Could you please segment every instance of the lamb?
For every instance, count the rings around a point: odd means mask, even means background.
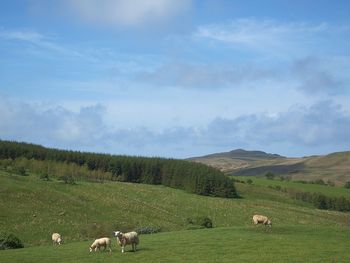
[[[60,245],[62,241],[61,235],[58,233],[53,233],[52,236],[53,245]]]
[[[120,231],[114,231],[114,236],[117,237],[117,240],[120,247],[121,245],[122,253],[124,253],[124,249],[125,245],[127,245],[131,244],[132,246],[133,251],[136,252],[136,247],[139,243],[139,240],[137,232],[132,231],[134,232],[123,233]]]
[[[102,248],[103,246],[105,251],[108,246],[109,252],[111,252],[111,242],[109,238],[105,237],[104,238],[96,239],[90,247],[89,249],[91,253],[94,250],[96,253],[97,249],[100,250],[101,246]]]
[[[272,223],[270,219],[268,219],[268,217],[261,215],[254,215],[253,218],[254,225],[255,223],[256,225],[259,224],[269,225],[271,228],[272,224]]]

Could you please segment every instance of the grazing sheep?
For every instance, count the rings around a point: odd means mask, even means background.
[[[96,239],[90,247],[89,249],[91,253],[94,250],[96,253],[97,249],[100,250],[101,246],[102,248],[103,246],[105,251],[108,246],[109,252],[111,252],[111,242],[109,238],[105,237],[104,238]]]
[[[268,219],[268,217],[261,215],[254,215],[253,218],[254,225],[255,223],[256,225],[259,224],[269,225],[271,228],[272,224],[271,220]]]
[[[120,247],[121,245],[122,253],[124,253],[124,249],[125,245],[127,245],[131,244],[132,246],[133,251],[136,252],[136,245],[140,244],[139,243],[139,240],[137,232],[132,231],[134,232],[123,233],[120,231],[114,231],[114,236],[117,237],[117,240]]]
[[[62,241],[61,235],[58,233],[53,233],[52,236],[53,245],[60,245]]]

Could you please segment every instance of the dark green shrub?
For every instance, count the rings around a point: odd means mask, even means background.
[[[253,184],[253,180],[252,179],[248,179],[247,182],[249,184]]]
[[[160,227],[152,226],[147,226],[145,227],[141,227],[135,230],[139,234],[152,234],[157,233],[161,231]]]
[[[0,237],[0,250],[9,249],[13,249],[22,248],[24,247],[20,239],[15,236],[16,235],[10,234],[1,234]]]
[[[311,183],[316,184],[322,185],[326,185],[326,184],[322,179],[318,179],[316,180],[311,182]]]
[[[273,173],[269,172],[265,174],[265,177],[268,179],[272,180],[276,177],[275,176]]]
[[[199,228],[211,228],[213,227],[213,223],[211,219],[209,217],[205,216],[200,216],[192,218],[187,218],[187,223],[190,225],[195,226],[199,226]]]
[[[65,184],[69,184],[74,185],[76,184],[75,180],[73,176],[69,174],[66,174],[66,175],[59,177],[59,180],[63,181]]]
[[[349,181],[345,183],[344,187],[350,189],[350,181]]]
[[[19,167],[15,167],[14,172],[19,175],[24,176],[28,175],[26,173],[26,172],[25,168],[22,166],[17,166]]]
[[[49,175],[46,173],[40,173],[39,177],[40,177],[41,180],[46,181],[50,181]]]

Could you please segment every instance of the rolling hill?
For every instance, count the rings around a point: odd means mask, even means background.
[[[237,183],[237,189],[242,198],[237,199],[202,196],[188,193],[184,191],[163,186],[118,182],[106,182],[102,183],[80,182],[74,185],[66,184],[54,179],[47,181],[41,179],[39,174],[31,174],[23,176],[0,171],[0,207],[1,215],[0,226],[1,232],[13,233],[24,242],[25,249],[0,251],[0,262],[50,262],[59,260],[65,262],[113,262],[118,261],[139,262],[232,262],[232,257],[241,262],[289,262],[290,257],[296,262],[321,262],[348,262],[350,258],[347,252],[350,232],[350,213],[314,209],[311,205],[291,199],[285,194],[260,185],[252,185]],[[88,247],[96,237],[111,236],[111,231],[118,229],[125,231],[147,226],[161,229],[161,233],[141,236],[139,250],[135,253],[120,253],[113,238],[113,253],[88,253]],[[214,229],[195,229],[188,222],[188,217],[207,216],[213,220]],[[273,221],[273,227],[254,226],[251,221],[251,216],[256,213],[267,214]],[[65,242],[59,247],[51,247],[50,233],[58,231],[62,234]]]
[[[279,155],[266,153],[261,151],[247,151],[240,149],[229,152],[212,154],[200,157],[189,158],[189,160],[206,164],[215,167],[228,174],[237,175],[252,175],[256,176],[263,175],[269,172],[279,176],[287,176],[295,180],[304,180],[308,181],[322,179],[325,181],[331,181],[338,185],[343,185],[345,182],[350,181],[350,151],[334,153],[323,156],[314,156],[299,158],[292,158],[284,157]]]

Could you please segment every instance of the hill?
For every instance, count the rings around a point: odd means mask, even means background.
[[[230,179],[217,169],[198,163],[189,162],[182,160],[159,158],[152,158],[129,156],[123,156],[53,149],[32,144],[0,140],[0,168],[11,173],[18,173],[24,175],[29,172],[39,173],[44,177],[52,176],[58,178],[67,183],[73,183],[78,180],[93,181],[99,182],[104,180],[151,184],[157,185],[160,184],[167,186],[185,190],[192,193],[203,195],[217,196],[230,198],[237,197],[236,191],[233,183]]]
[[[238,192],[243,198],[233,199],[203,196],[188,193],[182,190],[156,185],[139,184],[107,181],[103,183],[81,182],[73,185],[52,179],[48,181],[41,179],[39,173],[22,176],[2,171],[0,175],[0,209],[1,213],[0,230],[15,234],[23,241],[26,248],[17,250],[0,251],[0,262],[37,262],[46,258],[50,261],[59,259],[64,262],[110,262],[120,260],[131,262],[166,262],[232,262],[232,258],[249,262],[270,262],[274,259],[279,259],[273,262],[285,262],[292,258],[297,262],[305,262],[305,257],[311,262],[345,262],[349,261],[348,247],[350,228],[350,213],[314,209],[310,204],[291,199],[285,194],[260,185],[236,184]],[[112,253],[89,254],[87,249],[94,238],[101,236],[111,236],[111,231],[118,229],[125,231],[145,227],[160,229],[163,233],[151,235],[142,235],[139,252],[122,254],[115,249],[115,239]],[[212,219],[215,229],[187,230],[194,228],[187,219],[205,215]],[[272,218],[273,228],[252,225],[251,218],[254,213],[265,214]],[[60,247],[52,248],[50,234],[55,231],[62,233],[66,243]]]
[[[338,185],[343,185],[345,182],[350,181],[350,152],[344,152],[334,153],[323,156],[314,156],[299,158],[289,158],[274,154],[269,154],[259,151],[253,151],[235,150],[230,152],[207,155],[207,156],[191,158],[190,160],[206,164],[219,169],[227,174],[260,176],[270,172],[276,175],[281,176],[288,177],[294,180],[302,180],[311,181],[319,179],[326,181],[331,181]]]
[[[252,166],[267,162],[272,162],[285,159],[285,157],[276,154],[272,154],[266,153],[262,151],[248,151],[241,149],[237,149],[229,152],[217,153],[207,155],[199,157],[194,157],[187,159],[195,162],[203,163],[208,165],[219,169],[224,172],[229,173],[235,171],[252,167]]]
[[[264,159],[271,159],[282,158],[284,157],[276,154],[271,154],[261,151],[248,151],[241,149],[237,149],[227,152],[210,154],[202,157],[197,157],[200,158],[211,158],[222,157],[226,158],[243,160],[254,161]]]
[[[56,180],[47,181],[41,180],[39,175],[20,176],[0,171],[0,206],[1,214],[0,227],[1,231],[11,232],[18,236],[27,245],[50,244],[49,235],[54,231],[61,232],[65,237],[67,241],[85,240],[99,235],[108,234],[114,229],[120,229],[127,230],[151,226],[166,231],[188,229],[187,219],[199,216],[207,216],[212,219],[215,227],[251,226],[251,216],[255,213],[269,214],[276,224],[306,224],[327,225],[331,224],[350,225],[350,214],[316,210],[309,204],[291,199],[286,194],[263,187],[238,183],[237,185],[240,195],[244,198],[238,199],[217,198],[195,195],[180,190],[161,186],[116,182],[93,183],[87,182],[80,182],[75,185],[68,185]]]

